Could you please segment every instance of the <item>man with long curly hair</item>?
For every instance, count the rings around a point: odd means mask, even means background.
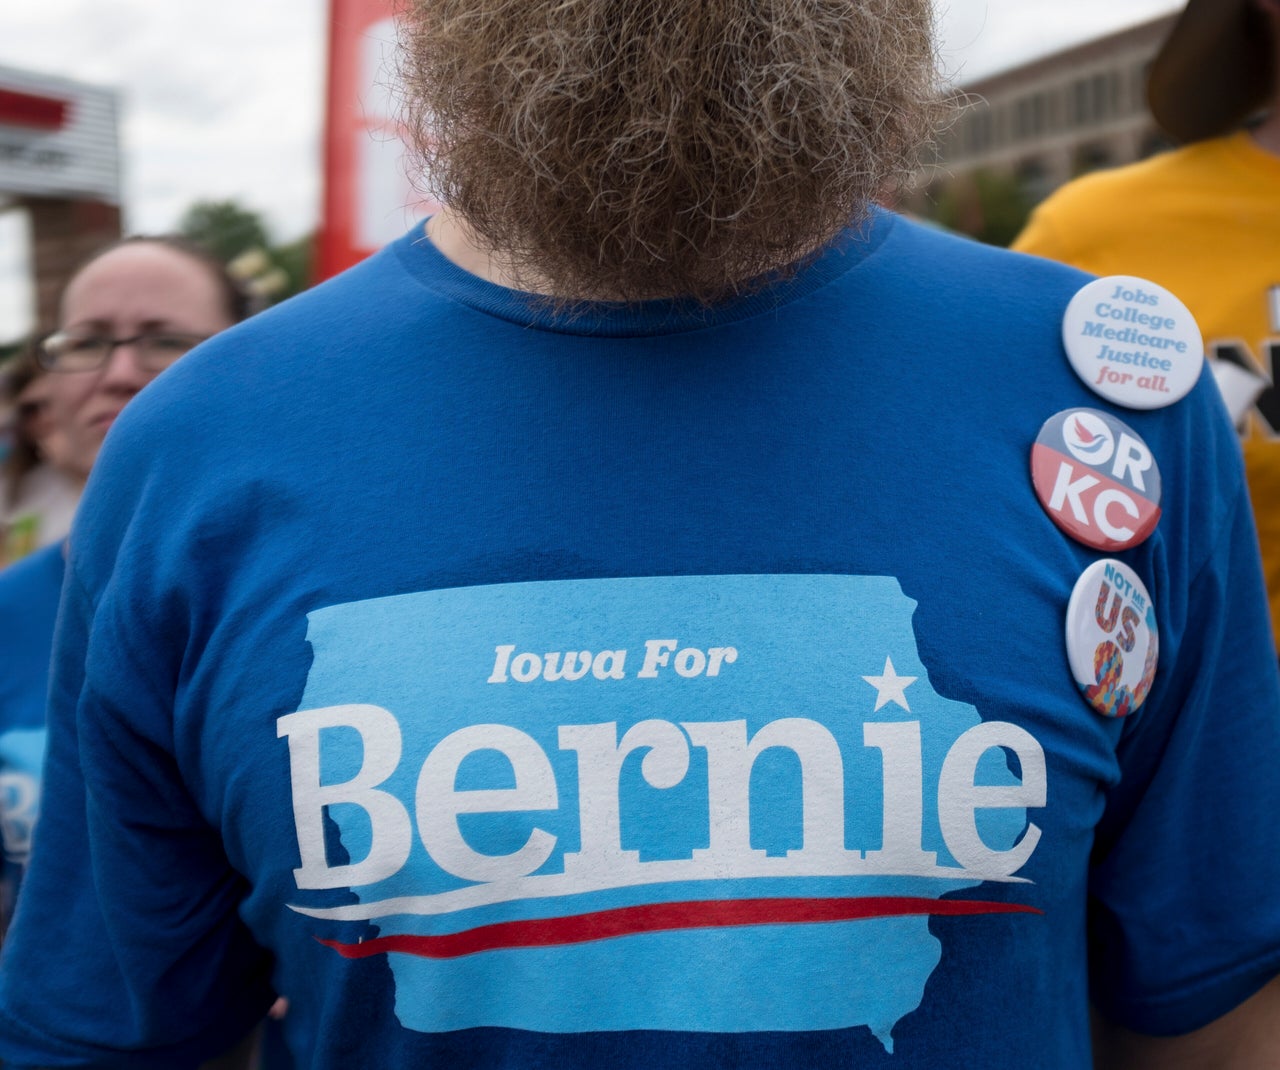
[[[285,1027],[299,1064],[311,1067],[962,1067],[1074,1069],[1101,1066],[1262,1067],[1276,1061],[1280,860],[1268,815],[1280,810],[1280,700],[1237,448],[1167,293],[954,239],[880,209],[941,114],[929,4],[923,0],[417,0],[403,15],[406,116],[440,212],[352,271],[199,347],[131,404],[106,443],[72,540],[55,667],[41,837],[0,972],[0,1057],[17,1065],[187,1066],[262,1016],[275,989],[291,996]],[[1095,364],[1100,339],[1119,345],[1114,313],[1154,339],[1155,354]]]

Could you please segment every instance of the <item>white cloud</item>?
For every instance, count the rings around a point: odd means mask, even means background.
[[[948,69],[960,81],[981,77],[1171,12],[1182,6],[1179,0],[969,0],[938,0],[943,59]]]
[[[185,209],[196,200],[233,198],[261,213],[278,240],[289,240],[314,229],[319,211],[319,134],[321,118],[326,6],[323,0],[219,0],[215,3],[180,0],[42,0],[6,10],[0,41],[0,64],[74,79],[115,89],[121,94],[122,172],[125,226],[131,230],[153,232],[173,229]],[[26,242],[16,238],[19,213],[0,214],[0,342],[30,330],[31,289],[26,282]]]

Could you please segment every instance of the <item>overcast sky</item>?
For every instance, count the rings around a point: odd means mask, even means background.
[[[68,77],[121,91],[125,229],[151,232],[171,229],[193,200],[233,198],[262,215],[276,240],[296,238],[316,226],[319,208],[319,146],[325,37],[325,0],[20,0],[4,3],[0,21],[0,65]],[[978,77],[1176,9],[1180,0],[937,0],[945,63],[959,81]],[[0,341],[11,340],[29,329],[30,290],[25,280],[26,224],[17,212],[0,213]]]

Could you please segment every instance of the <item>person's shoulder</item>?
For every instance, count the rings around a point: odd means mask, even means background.
[[[264,361],[271,364],[292,354],[304,359],[327,339],[374,331],[385,322],[390,310],[403,302],[405,279],[396,250],[402,239],[338,274],[320,282],[210,338],[166,373],[166,379],[212,375],[222,378],[238,370],[253,372]]]
[[[64,542],[60,541],[36,550],[0,570],[0,592],[6,593],[60,585],[64,570]]]
[[[1072,406],[1098,407],[1100,400],[1067,359],[1062,326],[1071,300],[1100,276],[1064,262],[988,245],[917,222],[899,218],[894,231],[898,254],[893,271],[912,278],[916,293],[928,293],[956,342],[941,348],[953,371],[958,345],[980,354],[1018,352],[1021,367],[1035,367],[1035,374],[1011,376],[1023,401],[1059,398],[1063,409]],[[1130,418],[1161,444],[1168,455],[1219,467],[1227,490],[1234,490],[1239,448],[1211,374],[1203,369],[1195,386],[1178,403],[1132,414]]]
[[[916,277],[955,295],[960,299],[977,301],[989,308],[1015,306],[1060,317],[1066,304],[1079,289],[1094,278],[1092,274],[1061,262],[1048,260],[983,242],[917,220],[901,217],[896,220],[894,232],[898,255],[907,261]]]
[[[297,465],[299,457],[327,445],[330,430],[342,414],[391,377],[387,369],[413,351],[422,333],[423,292],[406,268],[401,245],[419,240],[417,229],[353,267],[208,339],[156,378],[125,407],[107,435],[87,487],[81,537],[72,539],[72,566],[81,577],[91,557],[90,545],[115,546],[134,512],[171,527],[177,518],[193,519],[197,505],[208,513],[231,487],[245,490]]]
[[[0,570],[0,622],[14,616],[29,624],[37,611],[50,604],[56,604],[65,573],[65,543],[61,540],[33,552]]]
[[[1218,194],[1223,176],[1221,154],[1230,139],[1219,139],[1167,151],[1124,166],[1090,172],[1060,186],[1035,208],[1013,247],[1036,255],[1067,261],[1107,275],[1126,265],[1140,275],[1142,262],[1134,259],[1137,252],[1161,257],[1165,240],[1186,230],[1188,211]]]
[[[1181,192],[1199,176],[1211,174],[1216,168],[1215,162],[1228,144],[1228,139],[1215,139],[1165,151],[1126,165],[1092,171],[1069,181],[1050,194],[1037,208],[1037,214],[1051,214],[1071,219],[1073,225],[1088,226],[1092,220],[1103,224],[1113,215],[1141,214],[1147,202],[1139,198],[1149,199],[1167,192]]]
[[[245,421],[268,420],[307,405],[314,395],[334,397],[334,381],[350,383],[367,371],[390,346],[387,338],[397,324],[405,324],[415,296],[396,250],[406,239],[401,239],[343,272],[208,339],[157,378],[127,406],[113,428],[107,444],[113,454],[138,441],[153,442],[157,436],[182,450],[199,429],[216,439],[219,447],[235,448],[231,436],[247,427]]]

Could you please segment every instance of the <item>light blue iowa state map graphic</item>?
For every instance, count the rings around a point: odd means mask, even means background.
[[[312,611],[306,633],[315,655],[299,710],[278,720],[278,734],[287,744],[299,860],[293,909],[314,920],[316,937],[345,957],[388,956],[400,1023],[423,1033],[493,1026],[555,1033],[642,1029],[709,1032],[798,1031],[866,1026],[891,1052],[894,1025],[919,1005],[942,953],[929,916],[1020,912],[1030,908],[954,894],[990,881],[1014,881],[1040,840],[1032,811],[1046,802],[1044,753],[1030,733],[934,693],[917,653],[910,600],[890,576],[772,575],[573,580],[450,589],[368,600]],[[337,923],[364,922],[373,935],[343,942]]]

